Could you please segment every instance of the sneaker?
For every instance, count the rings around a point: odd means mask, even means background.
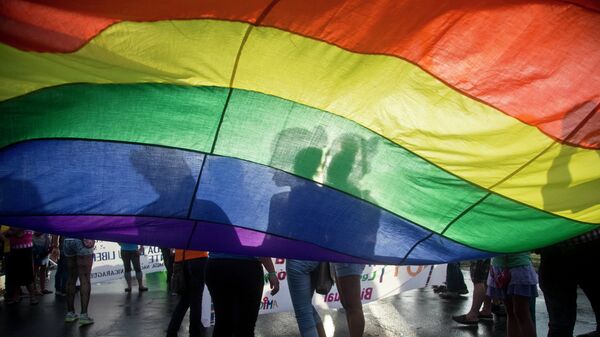
[[[83,325],[87,325],[95,323],[94,322],[94,320],[86,314],[81,314],[79,317],[79,324],[83,326]]]
[[[458,292],[446,291],[448,292],[440,293],[439,292],[439,296],[444,299],[463,299],[467,298],[463,296]]]
[[[65,317],[65,322],[70,323],[76,321],[79,317],[76,313],[72,312],[67,312],[66,316]]]

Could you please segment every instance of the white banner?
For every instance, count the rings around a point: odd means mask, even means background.
[[[426,287],[432,285],[439,285],[445,283],[446,271],[446,265],[424,266],[394,266],[368,265],[363,272],[361,284],[362,288],[361,295],[362,303],[369,303],[413,289]],[[293,311],[291,300],[289,293],[284,259],[273,259],[280,283],[280,291],[275,295],[271,297],[269,284],[265,277],[265,283],[259,314],[264,314],[288,311]],[[341,308],[338,291],[335,285],[329,294],[325,295],[314,294],[313,303],[317,308],[326,309]],[[211,299],[206,287],[203,296],[202,323],[206,327],[214,323],[214,313],[211,309]]]
[[[362,286],[361,297],[363,303],[369,303],[413,289],[426,287],[432,285],[439,285],[445,283],[446,265],[424,266],[393,266],[369,265],[365,268],[362,278]],[[91,273],[91,279],[93,283],[97,283],[123,279],[123,265],[120,255],[120,247],[117,242],[97,241],[94,251],[94,261]],[[272,259],[280,282],[280,291],[275,295],[271,297],[269,284],[265,274],[265,281],[259,314],[275,313],[293,310],[287,282],[287,274],[285,270],[285,259]],[[157,247],[144,247],[144,252],[140,258],[143,273],[151,273],[165,270],[161,250]],[[341,308],[338,291],[335,284],[328,295],[314,295],[313,302],[317,308],[326,309]],[[211,308],[211,299],[207,288],[205,286],[202,308],[202,325],[207,326],[214,323],[214,313]]]
[[[124,280],[123,272],[124,274],[123,263],[120,254],[121,249],[118,243],[105,241],[96,241],[94,252],[94,259],[91,274],[91,283],[100,283],[120,279]],[[144,246],[144,251],[140,258],[141,269],[145,273],[159,272],[165,270],[161,250],[157,247]]]

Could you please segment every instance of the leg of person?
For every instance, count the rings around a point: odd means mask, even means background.
[[[506,325],[507,337],[520,337],[520,331],[518,323],[514,309],[514,305],[512,296],[508,296],[504,301],[505,306],[506,310]]]
[[[131,259],[135,271],[137,282],[138,280],[138,288],[140,292],[146,291],[149,289],[146,287],[144,287],[143,282],[143,274],[141,270],[140,257],[139,253],[136,251],[137,252],[133,252]]]
[[[357,275],[348,275],[348,276],[337,277],[338,285],[337,285],[343,307],[346,311],[347,320],[350,336],[351,337],[359,337],[363,336],[365,324],[361,298],[361,287],[360,280],[361,276]]]
[[[34,281],[33,284],[33,292],[37,295],[42,295],[41,288],[42,290],[41,284],[40,271],[40,265],[34,263],[33,268]],[[38,289],[38,284],[35,280],[39,278],[39,283],[40,287]]]
[[[45,288],[47,287],[46,286],[47,266],[47,260],[40,266],[39,267],[39,274],[40,290],[42,294],[48,294],[52,292]]]
[[[543,292],[549,319],[548,328],[549,326],[548,337],[555,337],[572,336],[575,324],[576,316],[577,285],[575,279],[569,274],[564,272],[564,266],[569,265],[569,261],[564,258],[558,249],[551,249],[549,248],[542,251],[539,272],[539,285]]]
[[[489,270],[490,259],[482,260],[472,261],[470,267],[470,273],[473,284],[473,295],[471,308],[467,314],[457,316],[453,316],[453,320],[462,324],[472,325],[477,323],[481,319],[492,319],[490,300],[486,293],[486,286],[485,284]],[[483,303],[487,303],[484,307],[483,311],[479,312]]]
[[[126,292],[131,292],[132,285],[131,272],[131,267],[132,253],[131,251],[121,250],[121,257],[123,262],[124,270],[124,277],[126,281],[127,285]]]
[[[327,337],[326,334],[323,323],[321,320],[320,316],[317,311],[313,305],[313,311],[314,319],[317,323],[318,321],[316,328],[317,328],[317,332],[319,337]]]
[[[234,303],[239,300],[234,296],[235,290],[232,281],[234,277],[232,274],[236,267],[229,260],[223,259],[209,259],[207,264],[205,278],[214,306],[215,316],[215,324],[212,337],[231,337],[233,334]]]
[[[288,259],[286,264],[287,278],[291,300],[301,337],[319,337],[317,326],[321,321],[318,315],[315,316],[315,311],[311,301],[315,290],[311,286],[311,281],[310,272],[318,266],[318,262],[297,260]]]
[[[259,307],[264,286],[264,275],[263,268],[259,261],[255,260],[239,260],[237,263],[238,266],[233,288],[237,298],[234,328],[234,336],[247,337],[253,337],[256,321],[258,317]]]
[[[90,299],[91,291],[91,281],[90,276],[93,260],[93,256],[90,254],[86,255],[78,255],[76,258],[77,263],[78,275],[80,282],[80,289],[81,311],[79,322],[81,325],[85,325],[94,323],[93,319],[88,315],[88,307]]]
[[[201,322],[202,314],[202,300],[205,282],[204,278],[207,259],[205,258],[200,258],[187,261],[187,266],[184,267],[189,271],[190,279],[190,287],[189,291],[190,304],[189,333],[190,337],[198,337],[204,335],[204,329]]]
[[[510,300],[512,308],[513,316],[510,318],[516,320],[516,325],[518,326],[518,330],[517,334],[512,336],[531,337],[536,337],[536,331],[535,326],[531,317],[530,310],[530,297],[526,297],[517,295],[512,295],[514,296],[510,296]]]
[[[66,295],[66,285],[68,277],[67,259],[62,250],[58,261],[57,266],[55,277],[55,289],[56,295],[61,296]]]
[[[177,304],[172,314],[167,330],[167,337],[176,337],[179,329],[186,313],[190,305],[190,298],[189,293],[187,289],[180,294],[179,302]]]
[[[6,304],[10,305],[18,302],[19,298],[17,293],[16,278],[16,268],[17,266],[14,260],[13,254],[9,252],[5,257],[6,267],[5,265],[6,279],[6,287],[5,292],[6,290],[5,296]]]
[[[171,249],[169,248],[168,248],[160,247],[163,258],[163,262],[166,269],[167,283],[168,284],[170,285],[171,278],[173,273],[173,257],[171,253]]]
[[[19,267],[19,281],[18,286],[25,285],[28,291],[30,298],[30,304],[34,305],[39,303],[36,293],[35,288],[35,280],[33,258],[33,248],[24,248],[22,249],[15,249],[14,251],[18,258]]]
[[[72,322],[78,319],[78,315],[75,312],[74,302],[75,294],[75,289],[78,276],[76,256],[67,256],[68,279],[66,284],[67,304],[67,314],[65,320],[67,322]]]
[[[596,240],[588,243],[578,249],[574,260],[576,268],[578,283],[581,288],[588,299],[594,312],[596,323],[596,330],[597,336],[600,336],[600,274],[594,271],[594,267],[600,260],[600,240]]]

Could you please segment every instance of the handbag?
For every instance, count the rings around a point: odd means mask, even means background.
[[[504,266],[501,272],[499,273],[494,272],[494,268],[490,268],[495,287],[501,289],[506,288],[510,282],[511,278],[511,274],[509,269],[507,265],[508,261],[508,259],[505,255],[504,260]]]
[[[334,283],[333,276],[332,278],[329,262],[320,262],[314,270],[310,272],[311,281],[311,285],[315,290],[317,294],[325,295],[329,293]]]

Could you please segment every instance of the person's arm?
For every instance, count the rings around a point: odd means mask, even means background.
[[[260,257],[259,259],[266,270],[267,270],[268,274],[268,278],[270,285],[271,291],[271,295],[275,295],[279,290],[279,280],[277,277],[273,263],[271,258],[269,257]]]
[[[59,258],[60,254],[59,247],[59,235],[53,235],[55,234],[51,235],[50,254],[50,259],[51,259],[56,262]]]
[[[138,249],[138,255],[143,255],[144,251],[144,246],[142,245],[140,245]]]

